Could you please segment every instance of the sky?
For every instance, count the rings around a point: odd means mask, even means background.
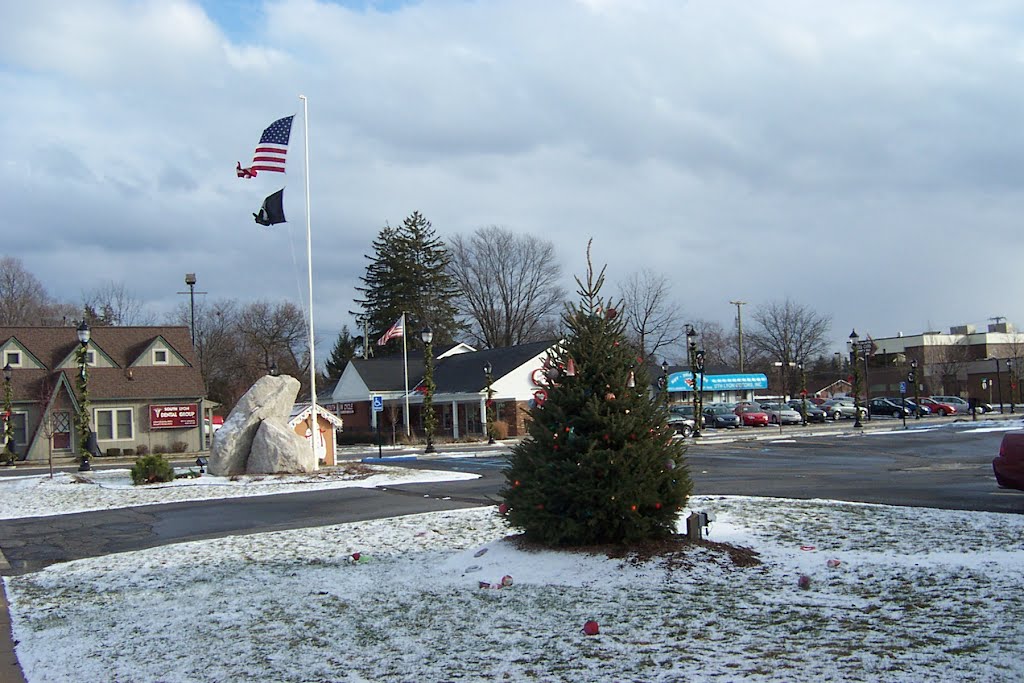
[[[452,680],[545,680],[919,681],[948,678],[966,681],[1019,680],[1024,674],[1024,602],[1010,598],[1024,590],[1024,519],[1017,515],[809,500],[694,495],[679,519],[694,511],[709,513],[708,546],[653,560],[522,548],[493,506],[191,542],[62,563],[35,572],[2,578],[9,601],[16,652],[28,683],[110,679],[169,683],[225,680],[330,681]],[[67,474],[0,479],[4,514],[20,517],[135,504],[127,470],[92,472],[84,483]],[[243,478],[235,482],[208,475],[146,492],[149,502],[178,502],[183,491],[220,491],[228,495],[258,495],[274,484]],[[724,545],[747,549],[755,564],[734,563]],[[403,476],[435,479],[444,473],[412,471]],[[589,621],[597,623],[596,635],[582,632]],[[387,468],[379,468],[378,483],[390,476]]]
[[[607,265],[609,297],[626,278],[644,268],[669,277],[682,318],[734,324],[734,300],[746,301],[744,327],[758,306],[789,299],[832,317],[833,350],[842,350],[850,330],[880,338],[972,323],[982,330],[993,316],[1024,325],[1019,285],[1024,137],[1021,131],[1024,7],[1004,0],[819,3],[812,0],[471,0],[330,2],[313,0],[95,0],[87,5],[45,0],[0,7],[0,133],[0,203],[5,209],[3,253],[20,258],[56,298],[78,301],[82,293],[110,281],[126,283],[159,319],[187,300],[184,273],[196,273],[198,299],[288,300],[307,305],[304,145],[308,139],[314,318],[322,358],[349,315],[373,240],[382,228],[420,210],[444,239],[494,225],[553,241],[569,292],[585,268],[588,239],[595,266]],[[238,179],[234,164],[248,165],[263,128],[295,113],[287,173]],[[266,229],[252,219],[264,197],[284,186],[287,223]],[[309,98],[308,133],[299,94]]]

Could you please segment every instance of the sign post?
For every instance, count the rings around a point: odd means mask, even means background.
[[[907,411],[906,402],[907,384],[905,381],[901,381],[899,384],[901,399],[902,414],[903,428],[907,430],[906,419],[906,409]]]
[[[380,415],[383,411],[383,396],[372,396],[372,408],[374,415],[377,428],[378,453],[378,457],[382,458],[381,416]]]

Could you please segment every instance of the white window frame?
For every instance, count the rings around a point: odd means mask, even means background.
[[[13,368],[18,368],[22,366],[23,353],[19,350],[4,350],[4,366],[9,365]],[[16,361],[12,361],[12,358],[16,358]]]
[[[156,348],[152,350],[152,361],[154,365],[168,365],[170,361],[169,350],[160,348]],[[158,359],[158,354],[163,353],[163,360]]]
[[[97,433],[97,439],[104,442],[121,441],[131,441],[135,439],[135,435],[136,427],[134,417],[134,408],[128,407],[111,407],[109,408],[95,408],[93,411],[93,424]],[[111,438],[105,438],[99,434],[99,424],[98,415],[101,413],[111,413]],[[129,412],[130,416],[131,433],[126,436],[122,435],[118,432],[117,413],[124,411]]]
[[[93,350],[87,350],[85,353],[85,357],[86,365],[90,367],[96,367],[96,352]]]

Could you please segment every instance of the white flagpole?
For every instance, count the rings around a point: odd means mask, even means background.
[[[311,406],[310,421],[310,445],[313,455],[313,470],[319,469],[319,460],[316,447],[319,434],[316,385],[316,369],[314,345],[313,290],[312,281],[311,232],[310,205],[309,164],[309,144],[308,102],[306,96],[298,95],[303,104],[304,116],[304,132],[305,194],[307,233],[307,258],[309,301],[309,333]]]
[[[408,332],[406,322],[406,314],[403,310],[402,316],[403,342],[404,374],[405,384],[405,424],[407,437],[411,437],[409,397],[409,378],[408,369],[407,338]]]

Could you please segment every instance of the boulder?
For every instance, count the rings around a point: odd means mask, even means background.
[[[267,375],[260,378],[238,402],[220,429],[215,432],[209,460],[209,473],[219,476],[228,476],[245,473],[253,442],[261,423],[268,418],[275,419],[286,424],[300,387],[299,381],[292,377],[283,375],[276,377]]]
[[[246,469],[248,474],[302,473],[315,471],[316,465],[313,453],[307,440],[295,433],[284,420],[269,418],[262,421],[254,438]]]

